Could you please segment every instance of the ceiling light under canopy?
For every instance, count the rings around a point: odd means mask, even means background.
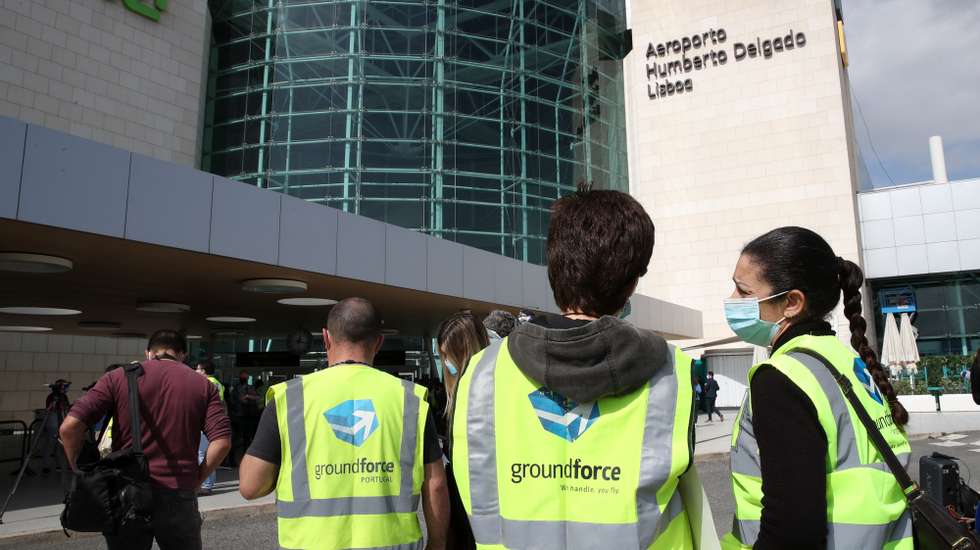
[[[137,310],[146,312],[163,313],[182,313],[190,311],[190,306],[185,304],[168,302],[145,302],[138,305]]]
[[[17,306],[15,307],[0,307],[0,314],[27,315],[62,316],[78,315],[83,313],[79,310],[63,308],[43,307],[37,307]]]
[[[297,297],[293,298],[285,298],[277,300],[278,303],[283,305],[311,307],[320,306],[330,306],[335,304],[338,302],[332,299],[308,297]]]
[[[29,326],[0,326],[0,332],[45,332],[53,330],[49,327]]]
[[[70,259],[54,256],[30,253],[10,252],[2,252],[0,255],[0,270],[5,271],[32,273],[61,273],[73,270],[73,263]]]
[[[265,293],[295,293],[308,291],[308,284],[302,281],[287,279],[264,278],[262,279],[251,279],[242,282],[242,290],[250,292]]]
[[[256,318],[237,316],[212,316],[205,319],[210,322],[221,323],[248,323],[255,322]]]

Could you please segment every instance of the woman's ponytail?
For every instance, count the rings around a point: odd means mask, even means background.
[[[859,266],[848,260],[838,257],[840,286],[843,293],[844,313],[849,322],[851,333],[851,345],[858,353],[870,372],[877,387],[885,396],[888,401],[893,419],[896,424],[903,426],[908,423],[909,417],[908,412],[899,401],[885,371],[880,364],[874,351],[871,347],[866,336],[867,323],[862,316],[862,298],[860,292],[864,282],[864,275]]]

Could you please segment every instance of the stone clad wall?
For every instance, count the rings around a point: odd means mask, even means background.
[[[60,378],[72,381],[68,398],[73,402],[84,393],[80,389],[98,379],[109,364],[124,363],[145,358],[146,339],[47,334],[17,333],[0,333],[0,420],[22,420],[29,424],[34,418],[33,409],[44,408],[49,389],[44,386]]]
[[[637,0],[632,3],[633,50],[625,62],[630,150],[630,190],[652,214],[657,230],[657,242],[648,275],[642,280],[638,291],[703,311],[705,338],[730,336],[722,311],[722,300],[733,291],[731,276],[741,247],[754,237],[781,225],[803,225],[823,235],[841,256],[860,262],[855,196],[854,156],[849,148],[851,134],[846,75],[839,52],[833,0]],[[650,99],[651,90],[659,97],[661,89],[648,88],[648,69],[680,60],[681,74],[659,79],[660,83],[682,81],[685,92]],[[647,57],[648,47],[696,36],[687,52]],[[783,38],[792,31],[794,49],[750,56],[768,39]],[[741,60],[734,59],[740,42],[747,54]],[[685,72],[686,58],[691,60],[691,72]],[[802,32],[806,45],[796,44]]]
[[[7,0],[0,4],[0,114],[165,160],[194,167],[199,164],[205,76],[207,67],[210,29],[206,0],[170,0],[158,23],[129,10],[118,0]]]

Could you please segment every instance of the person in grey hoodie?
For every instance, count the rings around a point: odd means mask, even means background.
[[[654,242],[654,224],[642,207],[629,195],[615,191],[582,189],[554,203],[547,244],[549,280],[562,315],[538,315],[473,358],[458,384],[452,434],[454,475],[477,544],[517,549],[693,548],[691,529],[678,488],[679,478],[689,469],[693,454],[693,400],[691,360],[658,335],[617,317],[647,269]]]

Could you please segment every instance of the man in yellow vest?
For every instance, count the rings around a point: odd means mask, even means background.
[[[679,477],[690,468],[693,451],[693,401],[691,359],[653,333],[619,318],[650,260],[654,241],[654,225],[645,211],[629,194],[582,189],[554,203],[547,242],[548,273],[556,302],[563,314],[537,316],[471,359],[458,383],[452,433],[452,470],[478,548],[557,550],[618,549],[680,549],[693,548],[691,527],[678,489]]]
[[[440,447],[423,388],[371,367],[383,340],[379,313],[368,300],[350,297],[332,307],[323,336],[330,368],[271,387],[256,436],[240,467],[240,492],[249,501],[276,490],[279,548],[328,550],[358,548],[423,549],[423,539],[417,514],[420,495],[428,534],[427,550],[444,550],[449,516],[448,492]]]
[[[225,402],[225,389],[223,384],[214,376],[215,370],[214,364],[209,360],[205,360],[197,363],[196,371],[207,378],[209,382],[217,388],[221,401]]]

